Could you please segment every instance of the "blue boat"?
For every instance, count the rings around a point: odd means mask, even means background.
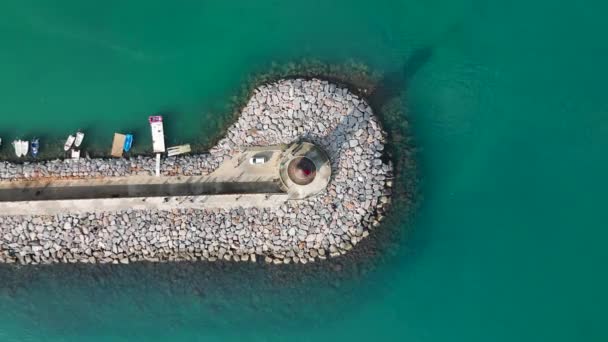
[[[123,148],[125,152],[129,152],[132,146],[133,140],[133,135],[131,134],[127,134],[125,137],[124,147]]]
[[[31,153],[34,158],[35,158],[38,156],[39,152],[39,140],[38,138],[34,138],[31,142]]]

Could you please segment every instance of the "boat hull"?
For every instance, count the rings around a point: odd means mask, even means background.
[[[66,152],[70,150],[74,143],[76,138],[74,136],[70,135],[66,141],[66,143],[64,145],[64,149]]]
[[[129,152],[132,146],[133,140],[133,135],[131,134],[127,134],[125,138],[124,147],[123,145],[124,152]]]
[[[39,140],[37,139],[33,139],[31,142],[31,153],[33,157],[37,157],[39,153]]]
[[[21,141],[22,147],[22,157],[26,156],[28,154],[29,148],[29,142],[27,141]]]
[[[149,116],[149,121],[151,129],[153,146],[153,153],[164,153],[166,149],[165,146],[163,121],[162,116]]]
[[[82,143],[85,135],[84,134],[84,133],[79,131],[76,135],[74,143],[74,145],[77,149]]]
[[[18,158],[22,157],[22,147],[21,140],[15,140],[17,141],[13,141],[13,144],[12,142],[14,148],[15,154]]]

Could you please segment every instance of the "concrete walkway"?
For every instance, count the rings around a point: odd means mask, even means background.
[[[203,209],[220,208],[224,210],[228,210],[239,207],[277,208],[288,200],[288,194],[240,194],[234,195],[185,196],[181,197],[145,197],[98,199],[56,200],[45,201],[11,202],[0,202],[0,216],[39,215],[52,215],[70,213],[115,212],[128,209],[135,210],[162,210],[185,209]]]
[[[66,200],[108,198],[159,197],[242,194],[282,193],[279,183],[265,181],[231,182],[227,180],[218,182],[214,177],[203,176],[195,177],[128,177],[97,179],[39,181],[0,182],[0,202],[40,201],[53,200]]]
[[[53,214],[64,212],[112,211],[130,209],[224,208],[243,207],[271,207],[278,206],[287,200],[287,194],[282,190],[279,178],[278,165],[282,150],[274,148],[256,148],[237,154],[231,159],[226,161],[214,172],[207,176],[187,176],[165,177],[139,176],[97,178],[85,179],[58,179],[7,181],[0,181],[0,215],[20,215]],[[262,155],[267,158],[267,162],[260,165],[252,165],[249,158]]]
[[[278,206],[289,199],[301,199],[317,193],[327,186],[331,171],[326,155],[311,144],[305,143],[290,146],[282,145],[263,147],[251,147],[233,155],[231,159],[224,161],[221,166],[208,176],[186,176],[164,177],[140,176],[116,177],[81,179],[60,179],[0,181],[0,216],[5,215],[52,214],[65,212],[115,211],[129,209],[226,208],[239,207],[271,207]],[[314,162],[318,171],[312,183],[302,186],[292,183],[284,174],[284,163],[295,156],[291,153],[297,147],[298,153],[294,154],[306,156]],[[251,164],[251,158],[263,158],[267,161],[262,164]]]

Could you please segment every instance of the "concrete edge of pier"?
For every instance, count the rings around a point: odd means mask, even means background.
[[[193,196],[147,197],[79,199],[71,200],[28,201],[20,202],[0,202],[0,216],[54,215],[67,213],[76,214],[96,212],[121,211],[126,209],[135,210],[161,210],[190,209],[194,210],[207,209],[219,209],[230,210],[236,208],[277,208],[288,200],[288,195],[284,193],[270,193],[266,194],[228,194]]]

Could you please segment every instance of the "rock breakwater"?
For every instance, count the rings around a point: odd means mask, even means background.
[[[218,168],[221,163],[246,147],[285,144],[302,140],[312,142],[324,149],[331,161],[332,177],[327,189],[319,195],[302,200],[288,201],[278,209],[262,208],[143,210],[66,214],[47,216],[0,216],[0,262],[28,264],[69,263],[126,263],[142,261],[207,260],[264,261],[279,264],[295,262],[305,263],[346,253],[378,226],[390,204],[392,180],[392,165],[383,156],[386,136],[367,102],[346,89],[322,80],[287,79],[258,87],[235,123],[229,128],[225,137],[206,154],[164,159],[162,175],[206,175]],[[0,163],[0,177],[3,182],[45,178],[75,178],[153,175],[155,161],[147,156],[128,159],[97,159],[74,161],[54,161],[26,164]]]

